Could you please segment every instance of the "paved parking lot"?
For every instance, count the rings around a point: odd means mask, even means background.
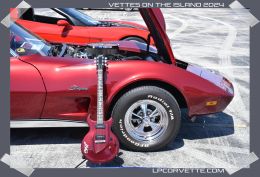
[[[240,160],[249,154],[249,67],[250,63],[249,58],[249,37],[248,16],[242,11],[227,9],[163,9],[167,25],[167,32],[170,39],[175,56],[180,59],[203,66],[203,67],[216,70],[228,78],[234,83],[235,89],[235,98],[224,112],[213,115],[198,117],[194,123],[186,119],[185,109],[183,115],[182,127],[176,140],[167,147],[158,152],[151,152],[147,153],[139,152],[132,152],[122,149],[120,151],[119,157],[112,162],[103,166],[112,167],[155,167],[184,168],[188,167],[197,168],[226,167],[243,166],[244,161]],[[80,144],[83,137],[88,130],[85,128],[49,128],[47,129],[15,129],[11,130],[11,154],[15,158],[24,159],[31,166],[37,168],[79,168],[94,167],[96,166],[81,159]],[[137,22],[144,25],[138,12],[102,11],[92,10],[90,11],[83,11],[91,16],[100,19],[117,19]],[[48,10],[41,10],[42,13],[48,13]]]

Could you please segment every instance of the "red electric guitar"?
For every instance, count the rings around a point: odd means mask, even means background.
[[[104,117],[103,94],[103,76],[106,64],[105,57],[102,55],[96,56],[98,82],[97,85],[97,121],[92,120],[88,115],[87,122],[90,128],[89,132],[85,136],[81,144],[81,150],[84,157],[90,161],[94,163],[104,163],[113,160],[118,153],[119,149],[119,143],[117,137],[113,134],[111,130],[112,122],[112,117],[108,120],[104,121]]]

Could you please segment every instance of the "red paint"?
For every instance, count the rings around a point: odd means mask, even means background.
[[[51,24],[39,22],[20,19],[18,15],[17,9],[14,8],[12,15],[12,19],[25,28],[41,37],[46,40],[50,42],[74,43],[81,44],[106,41],[122,40],[122,39],[133,36],[141,38],[147,40],[149,32],[145,26],[131,22],[120,21],[116,20],[108,20],[112,22],[117,22],[120,24],[131,25],[131,27],[123,26],[113,26],[109,27],[95,26],[70,26],[70,28],[65,28],[67,27],[57,24]],[[155,44],[153,40],[151,40],[151,44]]]
[[[96,86],[97,82],[96,71],[96,66],[93,60],[51,57],[42,57],[37,55],[31,56],[21,57],[22,60],[32,64],[39,69],[46,85],[47,93],[47,97],[44,109],[41,117],[46,118],[84,120],[86,113],[91,112],[95,118],[96,106]],[[139,81],[144,81],[155,80],[167,83],[177,88],[184,96],[187,102],[190,116],[218,112],[222,111],[234,97],[212,83],[198,76],[176,66],[163,63],[142,61],[110,61],[107,73],[106,86],[107,94],[106,107],[109,107],[112,100],[117,93],[123,88],[132,83]],[[89,88],[85,91],[72,91],[68,89],[73,85],[77,85],[84,88]],[[218,100],[218,105],[212,107],[205,107],[206,101]],[[25,85],[24,84],[17,84],[18,89]],[[24,69],[21,74],[27,72]]]
[[[24,62],[16,58],[10,58],[10,93],[11,115],[12,119],[36,119],[40,118],[43,108],[46,96],[46,92],[43,81],[40,74],[36,68],[30,64]]]

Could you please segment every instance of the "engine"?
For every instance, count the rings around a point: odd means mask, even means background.
[[[91,43],[93,44],[89,44],[82,46],[78,45],[64,44],[52,44],[52,50],[51,54],[52,56],[65,57],[80,58],[93,59],[99,55],[103,55],[109,60],[141,60],[158,61],[160,60],[159,56],[155,53],[149,52],[144,51],[146,50],[139,50],[137,51],[123,49],[125,50],[123,50],[119,48],[119,44],[115,43]],[[146,44],[142,44],[140,45],[144,45]]]

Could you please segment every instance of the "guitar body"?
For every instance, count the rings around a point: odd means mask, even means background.
[[[85,158],[94,163],[104,163],[113,160],[118,153],[119,149],[119,143],[116,136],[111,132],[112,121],[112,117],[108,120],[103,122],[106,128],[102,129],[96,129],[96,121],[92,120],[89,115],[87,122],[90,128],[89,132],[86,134],[82,142],[81,147],[82,154],[83,154]],[[105,135],[106,139],[106,143],[95,143],[95,139],[96,135]]]

